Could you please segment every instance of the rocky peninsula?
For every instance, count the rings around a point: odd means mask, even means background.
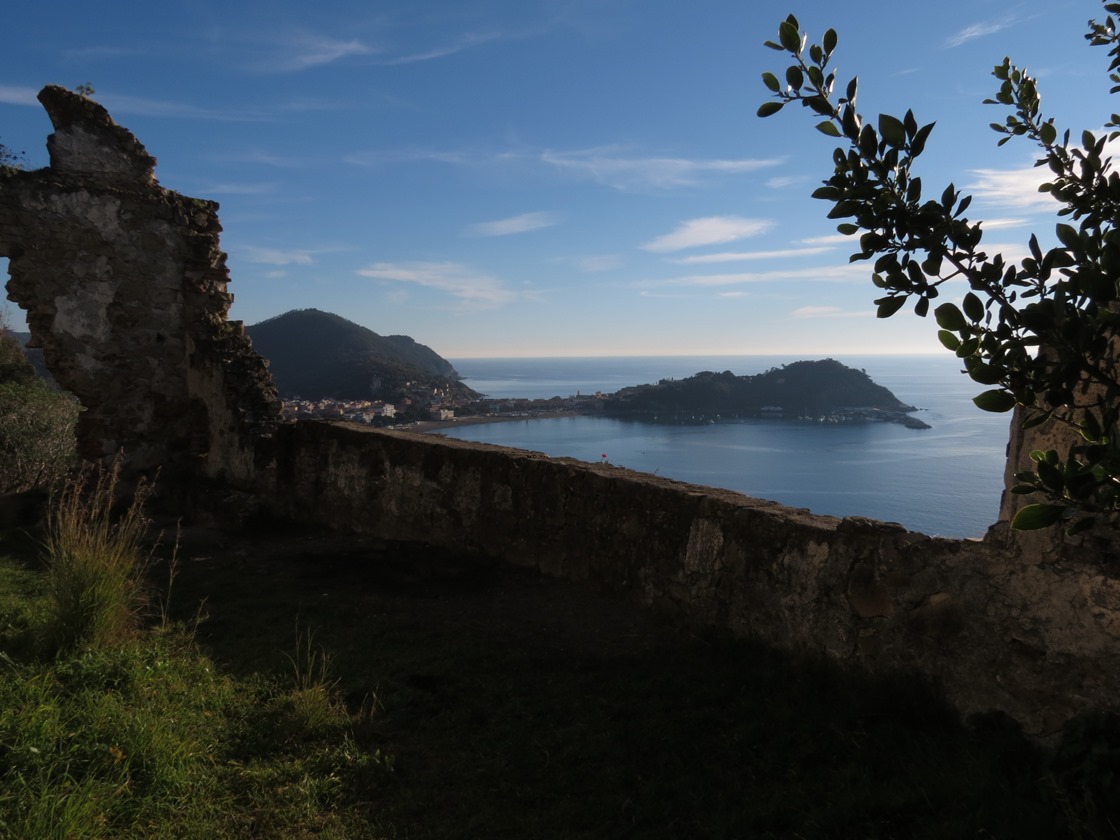
[[[904,403],[886,388],[872,381],[865,371],[854,369],[832,359],[801,361],[751,376],[737,376],[730,371],[719,373],[705,371],[681,380],[667,379],[658,383],[625,388],[603,402],[603,412],[611,415],[667,423],[700,423],[763,417],[809,422],[849,423],[854,422],[892,422],[918,429],[931,428],[911,414],[919,409]]]

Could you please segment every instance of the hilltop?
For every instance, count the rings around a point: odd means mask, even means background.
[[[361,399],[373,396],[386,398],[410,384],[443,388],[469,395],[474,393],[459,381],[459,376],[452,364],[429,348],[404,335],[383,336],[337,315],[311,308],[290,311],[245,328],[255,350],[269,361],[271,373],[281,394],[288,397],[297,394],[306,399]]]
[[[814,419],[823,417],[848,420],[869,419],[892,421],[918,428],[929,428],[925,423],[907,415],[917,409],[904,403],[886,388],[874,382],[864,371],[854,369],[832,359],[800,361],[751,376],[737,376],[730,371],[719,373],[705,371],[681,380],[667,379],[658,383],[627,388],[617,392],[604,408],[611,413],[664,420],[731,418],[773,416]]]

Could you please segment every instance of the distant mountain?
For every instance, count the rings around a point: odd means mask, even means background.
[[[728,370],[722,373],[702,372],[682,380],[662,380],[659,384],[637,386],[619,391],[605,409],[612,413],[647,417],[654,415],[667,419],[677,417],[749,417],[779,411],[785,417],[819,417],[855,409],[900,415],[892,418],[875,416],[875,419],[905,420],[902,416],[917,409],[903,403],[886,388],[873,382],[864,371],[851,368],[831,359],[815,361],[801,361],[752,376],[737,376]],[[911,418],[907,425],[925,425]]]
[[[403,335],[383,336],[334,314],[313,309],[291,311],[245,328],[256,351],[270,362],[270,369],[281,395],[314,399],[327,397],[358,399],[380,396],[387,398],[408,382],[469,392],[458,380],[459,375],[451,364],[432,350]]]

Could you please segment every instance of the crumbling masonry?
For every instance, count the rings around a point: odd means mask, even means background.
[[[0,169],[0,255],[9,259],[8,296],[27,311],[33,345],[41,347],[53,375],[85,408],[78,425],[79,452],[89,460],[107,459],[123,451],[129,471],[199,472],[249,477],[253,438],[272,429],[279,421],[279,402],[264,362],[252,351],[239,323],[226,320],[232,297],[227,293],[228,273],[220,246],[216,203],[183,196],[161,187],[153,174],[156,161],[129,132],[114,123],[101,105],[60,87],[49,86],[38,95],[55,129],[48,141],[50,168],[27,172]]]

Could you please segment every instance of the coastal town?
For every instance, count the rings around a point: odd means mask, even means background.
[[[339,420],[385,428],[432,431],[448,425],[563,416],[610,413],[616,394],[598,393],[546,399],[480,398],[470,400],[433,394],[404,398],[396,404],[380,400],[341,400],[331,399],[307,400],[296,397],[282,402],[285,419],[312,419]],[[929,429],[929,424],[905,412],[868,407],[839,408],[823,414],[787,416],[780,406],[764,406],[754,416],[765,419],[822,424],[845,424],[875,422],[897,423],[913,429]],[[653,422],[669,422],[675,424],[702,424],[742,420],[738,417],[687,413],[670,418],[657,416],[647,418]]]
[[[397,401],[338,399],[325,398],[316,400],[302,399],[297,395],[283,401],[283,414],[286,419],[316,419],[339,420],[387,428],[427,429],[443,423],[476,422],[573,414],[587,414],[602,411],[606,400],[613,395],[600,393],[543,399],[492,398],[480,397],[469,399],[440,393],[439,389],[421,389]]]

